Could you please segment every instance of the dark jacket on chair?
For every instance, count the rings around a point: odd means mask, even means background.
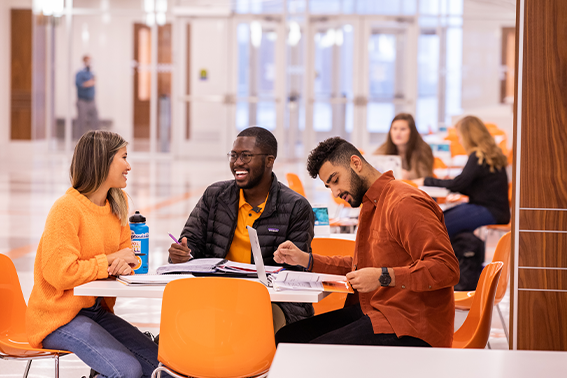
[[[240,190],[237,186],[235,180],[216,182],[208,187],[190,215],[182,232],[180,238],[186,237],[188,246],[194,258],[224,258],[229,252],[237,225]],[[253,226],[257,231],[263,257],[265,265],[278,265],[273,258],[273,254],[281,243],[287,240],[291,241],[301,250],[311,252],[311,242],[314,235],[314,213],[309,203],[306,199],[278,181],[276,176],[272,173],[273,177],[266,206],[260,217],[254,222]],[[301,303],[278,303],[285,315],[287,324],[313,315],[313,308],[311,304]],[[291,269],[298,269],[294,267],[285,267]]]

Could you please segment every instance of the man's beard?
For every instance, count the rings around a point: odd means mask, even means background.
[[[368,188],[367,188],[363,179],[351,168],[351,181],[350,194],[352,199],[349,203],[351,207],[355,208],[360,206],[363,200],[363,198]]]
[[[258,171],[261,172],[255,176],[251,176],[257,172],[248,171],[251,177],[248,183],[243,186],[239,186],[240,189],[251,189],[255,187],[260,183],[263,178],[264,173],[266,164],[264,160],[261,167]]]

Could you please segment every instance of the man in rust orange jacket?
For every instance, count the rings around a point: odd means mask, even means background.
[[[343,309],[306,319],[282,328],[276,335],[276,342],[341,344],[451,347],[454,330],[454,300],[453,287],[459,280],[459,266],[449,240],[441,209],[427,194],[405,183],[395,180],[391,172],[380,173],[367,162],[353,145],[338,137],[323,140],[311,153],[308,159],[308,171],[313,178],[319,177],[335,196],[347,201],[354,207],[364,205],[361,210],[354,257],[311,255],[300,250],[290,241],[283,242],[274,254],[276,262],[302,266],[311,271],[346,275],[356,292],[354,298],[349,298]]]

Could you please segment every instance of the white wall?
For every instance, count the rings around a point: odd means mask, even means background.
[[[513,119],[512,106],[500,104],[500,91],[502,27],[515,27],[515,5],[510,3],[492,3],[483,1],[465,0],[463,12],[463,55],[462,78],[462,103],[463,115],[476,115],[486,122],[493,122],[508,133],[508,143],[510,148],[513,126]]]

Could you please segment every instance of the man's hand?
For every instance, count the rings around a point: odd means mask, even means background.
[[[171,259],[172,263],[183,263],[188,261],[192,258],[191,254],[191,250],[187,247],[187,238],[185,237],[181,239],[181,244],[172,243],[168,251],[170,259]]]
[[[290,241],[286,241],[282,243],[274,253],[274,260],[278,263],[282,264],[283,263],[290,265],[298,265],[306,268],[309,263],[309,254],[302,251]]]
[[[346,276],[352,287],[359,292],[364,293],[375,291],[380,285],[379,279],[382,273],[381,268],[364,268],[354,271],[349,272]]]

